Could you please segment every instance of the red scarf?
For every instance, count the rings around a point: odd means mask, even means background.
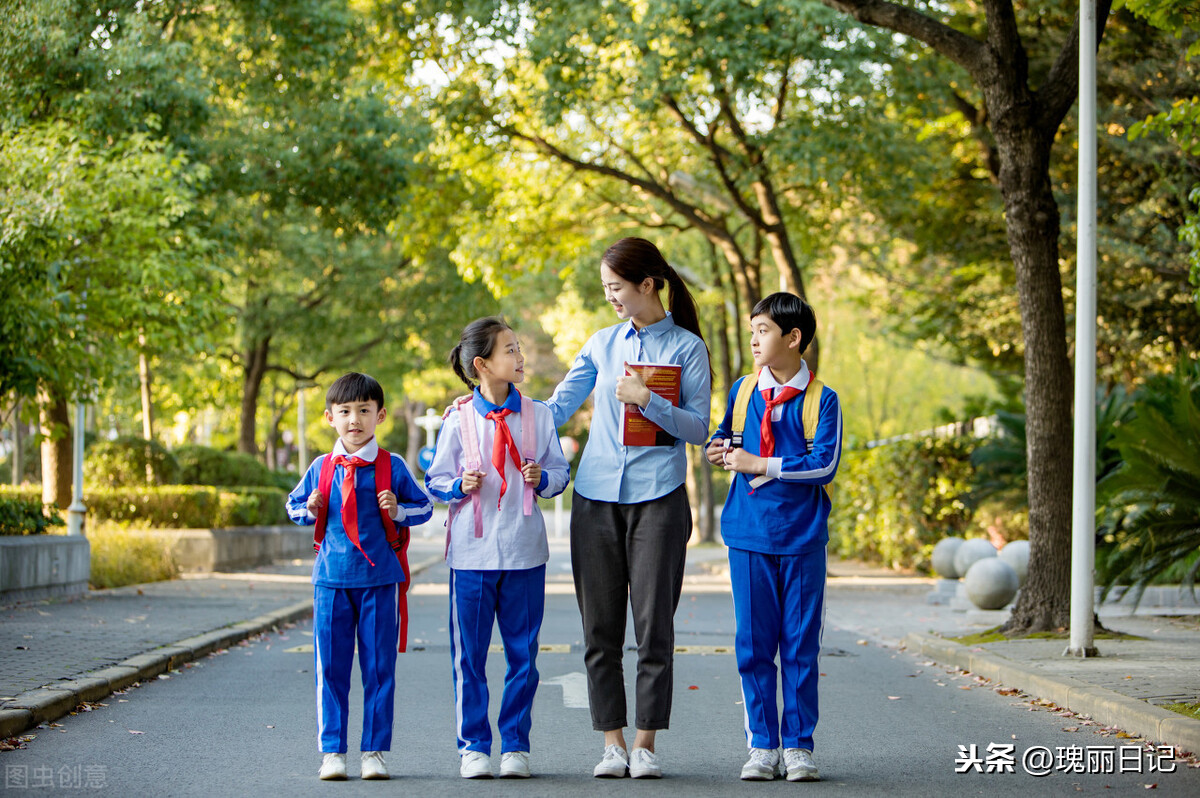
[[[344,465],[345,472],[341,487],[342,500],[341,513],[344,528],[348,538],[373,567],[374,564],[367,555],[360,542],[360,536],[358,526],[355,484],[356,469],[373,464],[361,458],[352,456],[336,455],[333,461],[335,465]]]
[[[801,394],[803,391],[792,386],[785,385],[778,389],[774,398],[771,397],[772,390],[768,388],[761,391],[765,404],[765,408],[760,429],[760,456],[765,457],[773,456],[775,444],[772,428],[772,414],[775,407],[784,403]],[[815,375],[810,372],[809,384]]]
[[[506,491],[507,485],[505,473],[505,454],[509,455],[519,471],[522,465],[520,455],[513,438],[505,417],[514,412],[506,407],[486,413],[486,418],[493,420],[495,424],[495,435],[491,461],[501,479],[501,487],[497,505],[499,510],[500,500]]]

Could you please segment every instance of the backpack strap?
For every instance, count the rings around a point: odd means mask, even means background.
[[[821,381],[813,377],[810,381],[803,400],[802,421],[807,453],[812,451],[819,419],[820,403],[824,385]]]
[[[757,382],[757,374],[748,374],[742,379],[733,409],[731,445],[735,448],[743,448],[743,436],[750,400],[756,392]]]
[[[536,462],[537,457],[536,434],[536,419],[533,400],[518,392],[521,398],[522,437],[523,462]],[[526,517],[531,515],[534,501],[534,486],[524,481],[523,513]]]
[[[318,485],[318,491],[325,500],[317,510],[315,523],[313,550],[318,554],[325,535],[328,513],[328,505],[331,492],[334,467],[332,454],[325,454],[323,458],[320,470]]]
[[[386,537],[401,566],[405,580],[398,593],[399,632],[398,641],[398,653],[405,653],[407,645],[408,615],[407,594],[410,584],[411,576],[407,553],[410,537],[409,527],[397,527],[389,514],[381,510],[381,515]],[[384,490],[392,490],[392,461],[390,453],[380,448],[375,463],[375,482],[376,494]]]
[[[482,466],[479,439],[475,424],[475,413],[472,403],[474,397],[467,397],[456,401],[454,407],[459,411],[460,435],[463,447],[463,467],[468,470],[479,470]],[[483,537],[482,506],[479,491],[474,491],[469,494],[474,518],[474,537],[479,538]],[[447,553],[449,548],[452,519],[447,525]],[[457,513],[452,504],[450,514],[456,517]]]

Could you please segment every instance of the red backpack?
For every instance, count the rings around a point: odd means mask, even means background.
[[[398,652],[406,652],[408,619],[407,604],[407,591],[411,581],[407,552],[410,539],[409,527],[397,527],[388,514],[380,510],[387,540],[399,560],[405,579],[398,596],[399,624],[399,637]],[[318,490],[325,501],[318,510],[314,535],[314,552],[319,552],[325,533],[329,503],[335,466],[333,454],[324,456],[319,477]],[[380,485],[386,490],[391,490],[392,461],[390,453],[380,448],[374,463],[376,493],[380,492]]]

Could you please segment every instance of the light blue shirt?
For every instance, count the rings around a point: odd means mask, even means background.
[[[575,491],[594,502],[641,503],[665,496],[686,481],[686,443],[702,445],[707,438],[710,410],[711,382],[708,351],[701,338],[675,324],[669,312],[665,319],[637,330],[630,321],[598,331],[583,345],[570,370],[546,404],[552,410],[556,426],[565,423],[594,391],[594,409],[588,439],[575,478]],[[682,367],[680,407],[676,407],[654,393],[642,414],[677,439],[672,446],[625,447],[620,440],[622,404],[615,397],[616,380],[625,374],[624,363],[636,361],[677,364]]]

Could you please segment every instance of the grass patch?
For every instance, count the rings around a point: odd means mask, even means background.
[[[1200,720],[1200,703],[1174,703],[1161,706],[1166,709],[1195,719]]]
[[[976,645],[1018,639],[1045,639],[1068,640],[1070,636],[1069,631],[1051,631],[1034,633],[1020,637],[1009,637],[1000,633],[1000,626],[996,626],[974,634],[948,638],[953,641],[965,645]],[[1093,638],[1097,640],[1133,640],[1146,639],[1139,636],[1106,630],[1097,630]]]
[[[87,534],[91,547],[91,567],[90,586],[95,589],[111,588],[134,584],[175,579],[180,574],[180,568],[168,551],[167,543],[132,533],[120,525],[112,524],[89,524]]]

